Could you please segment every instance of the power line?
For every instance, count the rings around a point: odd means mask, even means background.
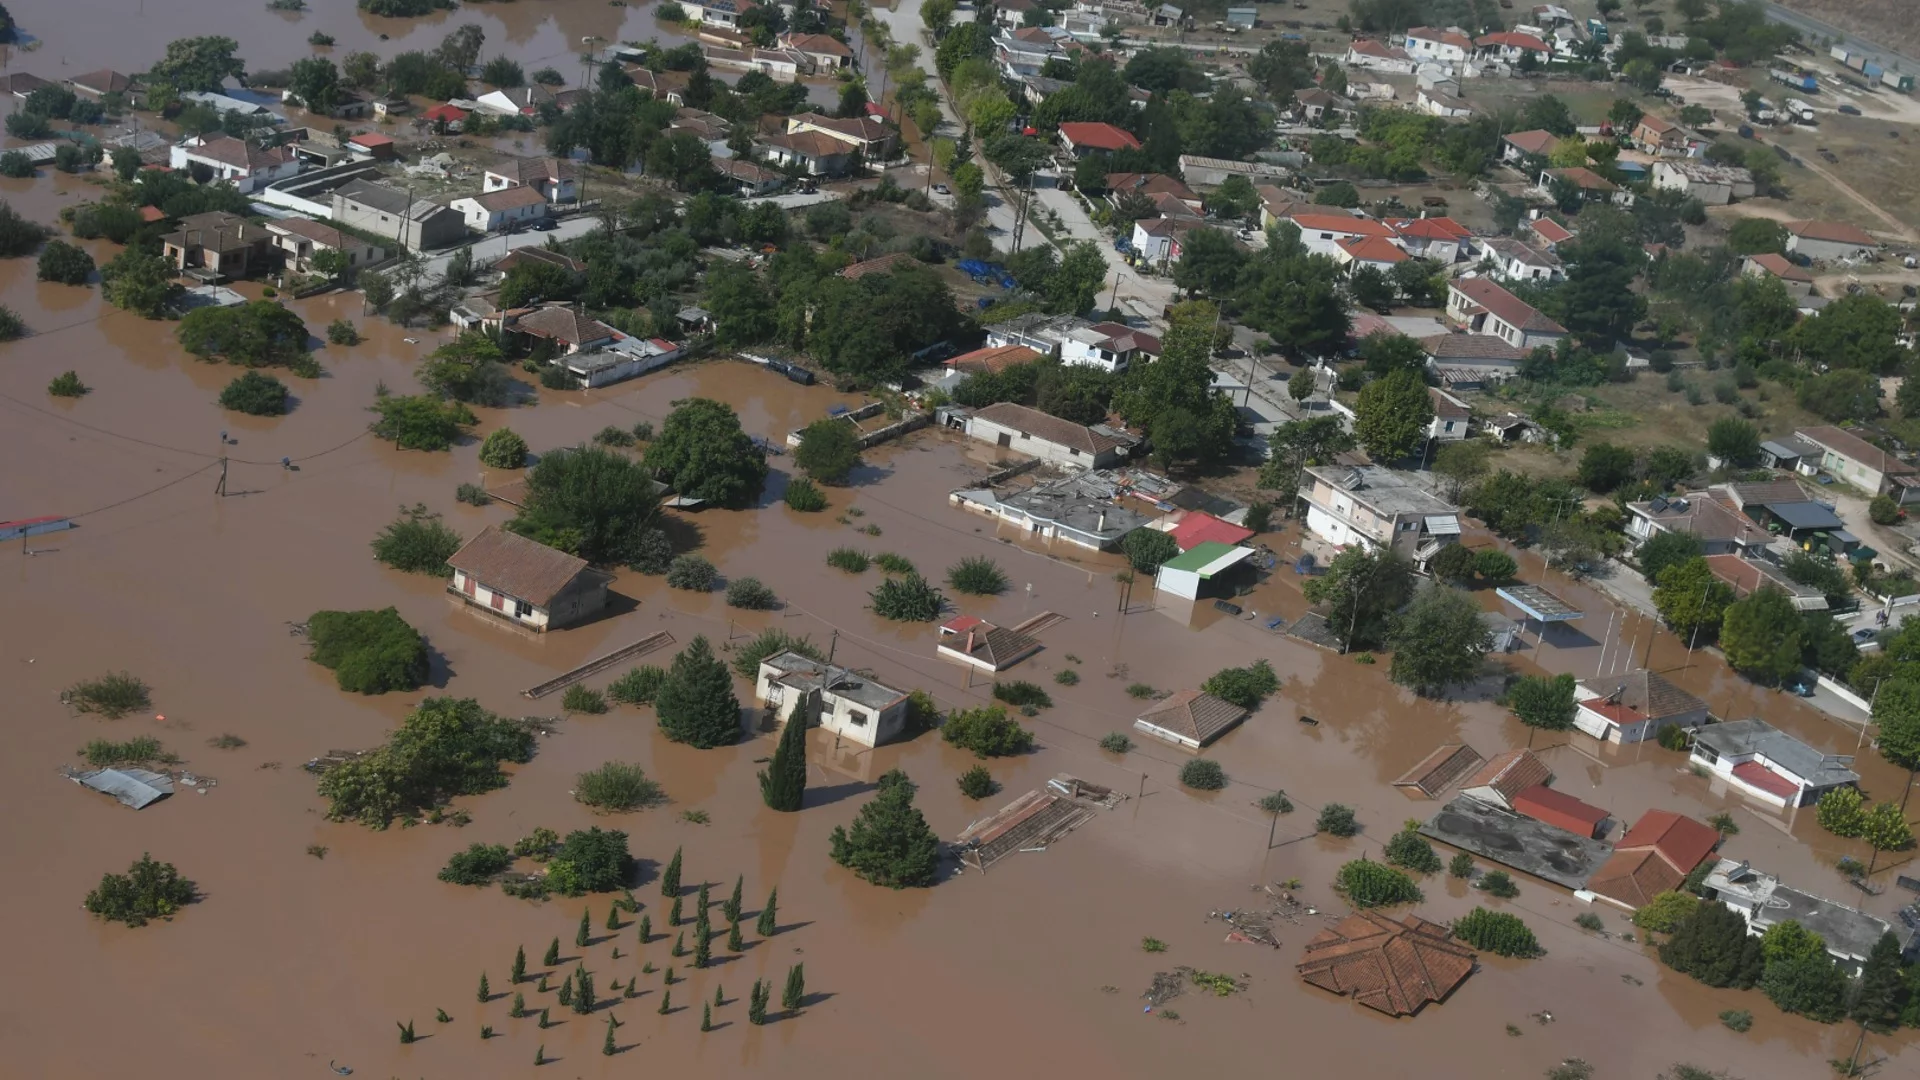
[[[75,514],[65,515],[70,519],[77,519],[105,512],[158,493],[209,471],[216,466],[218,462],[213,462],[158,486],[121,500]]]

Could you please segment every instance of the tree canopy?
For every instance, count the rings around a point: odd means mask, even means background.
[[[1402,368],[1372,381],[1361,389],[1355,409],[1354,434],[1375,461],[1390,462],[1407,457],[1423,440],[1434,413],[1428,390],[1419,374]]]
[[[1483,620],[1481,608],[1466,593],[1447,587],[1432,587],[1420,591],[1404,613],[1394,619],[1387,644],[1393,651],[1390,679],[1424,697],[1433,697],[1450,686],[1468,682],[1477,676],[1486,653],[1491,647],[1491,634]]]
[[[895,889],[932,886],[936,879],[941,842],[913,802],[916,788],[905,772],[893,768],[879,778],[875,797],[861,808],[850,827],[835,826],[829,839],[832,860],[869,882]]]
[[[1392,550],[1376,550],[1354,547],[1339,553],[1328,566],[1326,573],[1310,577],[1303,587],[1308,602],[1325,609],[1329,628],[1348,650],[1379,647],[1387,642],[1391,618],[1411,595],[1413,588],[1412,568]]]
[[[738,741],[741,729],[739,703],[733,691],[732,678],[725,664],[714,656],[708,641],[704,635],[695,637],[673,660],[655,698],[655,707],[661,732],[670,740],[705,749],[734,745]]]
[[[677,405],[644,455],[645,465],[681,495],[735,508],[745,506],[758,496],[768,473],[764,454],[741,429],[739,419],[731,407],[713,399],[692,398]]]
[[[528,493],[518,514],[505,526],[511,531],[602,566],[629,565],[650,556],[646,534],[658,529],[659,497],[644,469],[624,454],[591,445],[545,453],[528,475]]]

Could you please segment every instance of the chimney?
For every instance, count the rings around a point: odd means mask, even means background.
[[[975,631],[970,628],[967,632],[965,654],[970,655],[974,652],[975,644]]]
[[[1096,532],[1104,532],[1106,525],[1107,513],[1105,509],[1101,510],[1096,528]]]

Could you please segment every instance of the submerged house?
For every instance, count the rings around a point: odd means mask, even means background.
[[[1688,817],[1663,810],[1650,810],[1634,823],[1617,844],[1613,855],[1590,877],[1585,891],[1628,910],[1639,909],[1660,893],[1679,889],[1690,873],[1712,854],[1722,838],[1716,830]]]
[[[1756,718],[1705,726],[1696,730],[1689,760],[1749,797],[1784,809],[1811,805],[1833,788],[1858,784],[1858,774],[1850,768],[1853,756],[1826,754]]]
[[[1135,721],[1134,726],[1139,731],[1189,750],[1200,750],[1243,721],[1248,714],[1246,709],[1199,690],[1183,690],[1148,707]]]
[[[936,654],[991,672],[1004,670],[1040,650],[1041,646],[1037,640],[1019,631],[995,626],[975,616],[960,615],[939,626]]]
[[[1477,954],[1453,939],[1449,927],[1409,914],[1397,920],[1377,911],[1360,911],[1311,937],[1296,969],[1303,981],[1392,1016],[1413,1015],[1428,1003],[1442,1001],[1476,968]]]
[[[487,610],[520,626],[543,632],[579,622],[601,611],[607,605],[610,576],[591,568],[585,560],[490,525],[468,541],[447,561],[454,573],[447,589],[471,605]]]
[[[832,666],[789,650],[761,660],[756,680],[756,697],[773,716],[784,723],[796,703],[803,709],[804,722],[821,727],[846,740],[870,747],[891,741],[906,727],[909,695],[842,667]]]
[[[1577,691],[1576,729],[1603,741],[1618,744],[1634,743],[1656,737],[1663,727],[1674,726],[1694,728],[1708,723],[1707,703],[1650,670],[1640,669],[1626,675],[1582,682]]]
[[[1745,862],[1720,858],[1701,884],[1707,900],[1717,900],[1743,917],[1751,934],[1762,935],[1770,927],[1790,920],[1819,935],[1829,953],[1848,974],[1857,973],[1880,937],[1892,930],[1901,943],[1903,958],[1911,962],[1915,955],[1915,931],[1910,925],[1896,925],[1845,905],[1787,886],[1773,875],[1759,871]]]

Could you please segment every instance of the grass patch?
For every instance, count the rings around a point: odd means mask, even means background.
[[[124,765],[134,765],[152,762],[171,765],[179,762],[179,756],[165,751],[158,739],[146,736],[139,736],[124,742],[96,739],[89,741],[78,753],[94,768],[109,768]]]
[[[562,707],[564,711],[594,714],[604,714],[608,709],[605,696],[600,692],[579,683],[567,688],[562,698]]]
[[[660,785],[646,775],[638,765],[610,761],[597,769],[580,774],[576,779],[575,796],[579,802],[597,809],[618,812],[627,812],[646,808],[664,801],[665,795]]]
[[[896,553],[888,552],[871,557],[873,564],[879,567],[884,573],[898,575],[912,574],[916,572],[914,564],[906,558]]]
[[[869,566],[872,560],[866,553],[854,548],[843,547],[835,549],[828,554],[826,561],[829,566],[852,574],[863,573]]]
[[[1049,694],[1040,685],[1024,680],[1016,680],[1007,682],[996,682],[991,693],[994,698],[1018,707],[1032,706],[1038,708],[1052,707],[1052,701]]]
[[[963,559],[949,568],[947,576],[948,584],[958,592],[973,595],[993,595],[1005,591],[1008,579],[992,559],[981,556],[972,556]]]
[[[131,712],[145,709],[151,706],[150,687],[141,680],[125,672],[106,674],[98,679],[82,681],[69,688],[64,695],[67,702],[82,713],[95,713],[111,719],[117,719]]]
[[[828,508],[828,498],[811,479],[800,477],[790,481],[784,495],[784,500],[787,506],[795,511],[807,513],[818,512]]]
[[[1742,1009],[1729,1009],[1720,1013],[1719,1018],[1725,1027],[1738,1033],[1744,1033],[1751,1029],[1753,1021],[1753,1017],[1750,1011]]]
[[[706,811],[697,809],[689,809],[681,812],[678,816],[682,821],[693,824],[704,825],[711,823],[711,817]]]

